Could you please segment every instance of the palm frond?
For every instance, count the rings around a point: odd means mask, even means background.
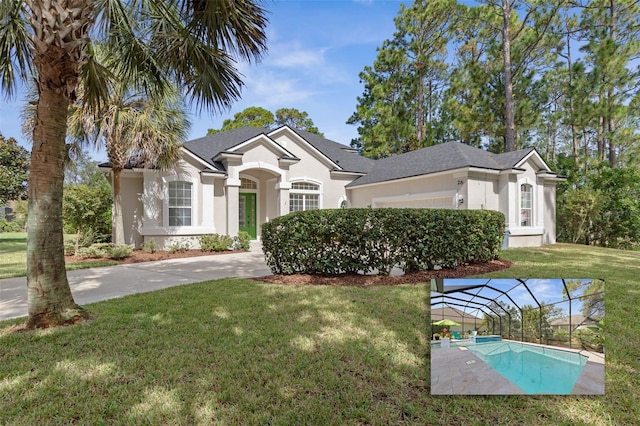
[[[0,3],[0,77],[3,88],[8,96],[12,97],[15,93],[17,89],[19,80],[26,81],[33,71],[32,66],[32,41],[28,29],[29,25],[25,17],[26,13],[25,7],[22,1],[18,0],[2,0]]]
[[[95,7],[101,10],[97,27],[107,42],[111,53],[111,60],[108,66],[121,79],[126,79],[139,90],[144,91],[152,97],[163,97],[172,84],[180,87],[197,108],[205,107],[225,111],[241,94],[242,81],[233,56],[245,60],[259,60],[266,47],[266,22],[265,11],[254,0],[221,0],[200,2],[181,0],[144,0],[127,2],[120,0],[98,0]]]
[[[213,1],[199,0],[181,0],[181,11],[186,20],[186,28],[208,45],[217,47],[224,51],[237,54],[242,59],[247,61],[258,60],[266,49],[266,37],[265,30],[268,20],[265,9],[261,7],[256,0]]]

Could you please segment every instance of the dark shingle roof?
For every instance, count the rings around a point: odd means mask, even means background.
[[[226,151],[237,145],[267,132],[265,128],[249,127],[243,127],[210,135],[184,143],[184,148],[204,160],[224,170],[224,167],[218,163],[213,163],[212,159],[221,152]]]
[[[445,143],[377,160],[369,173],[355,180],[347,186],[352,187],[366,184],[375,183],[428,174],[467,167],[475,167],[493,170],[503,170],[512,168],[521,160],[533,150],[533,148],[502,154],[495,154],[458,142]]]
[[[272,133],[272,130],[254,127],[242,127],[233,130],[222,132],[207,136],[184,143],[185,148],[202,159],[214,165],[220,170],[224,170],[224,166],[220,163],[212,160],[215,156],[259,135]],[[349,147],[302,130],[292,129],[292,130],[345,171],[366,173],[371,169],[375,161],[349,151]]]
[[[372,169],[375,163],[375,160],[370,159],[353,152],[350,147],[325,138],[313,133],[306,131],[292,128],[291,129],[315,148],[329,158],[335,163],[344,171],[366,173]]]

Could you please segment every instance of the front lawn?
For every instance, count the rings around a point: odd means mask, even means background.
[[[403,419],[424,422],[428,392],[424,339],[426,286],[375,287],[371,288],[296,286],[279,286],[238,279],[228,279],[180,287],[89,305],[96,319],[80,325],[36,332],[7,334],[6,322],[0,340],[0,424],[32,425],[53,423],[114,424],[341,424],[345,421],[368,423],[397,423]]]
[[[429,396],[429,351],[426,338],[429,302],[425,285],[367,287],[291,286],[267,284],[241,279],[227,279],[177,287],[89,305],[94,320],[74,326],[34,332],[8,333],[11,326],[25,320],[0,322],[0,424],[276,424],[559,425],[634,425],[640,417],[637,401],[640,384],[640,287],[640,253],[560,244],[553,247],[507,250],[502,257],[515,262],[514,268],[488,275],[495,277],[594,277],[606,279],[606,392],[604,396],[489,396],[485,397]]]
[[[0,279],[15,277],[26,276],[26,257],[27,237],[27,233],[0,233]],[[68,262],[65,269],[71,270],[113,265],[120,263],[116,261],[85,261],[81,262]],[[70,236],[65,239],[71,239],[74,238]]]

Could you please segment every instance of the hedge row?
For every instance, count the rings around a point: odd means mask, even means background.
[[[433,269],[437,266],[450,269],[465,263],[481,263],[497,258],[502,244],[505,222],[503,214],[496,211],[420,209],[342,209],[338,210],[318,210],[294,213],[274,219],[262,226],[262,243],[267,263],[274,274],[308,273],[329,275],[357,272],[388,274],[395,265],[406,272]]]

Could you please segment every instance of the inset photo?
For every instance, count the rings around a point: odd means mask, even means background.
[[[431,281],[430,333],[431,367],[431,395],[551,394],[556,395],[604,395],[605,342],[603,330],[605,319],[604,280],[592,278],[522,279],[437,279]]]

